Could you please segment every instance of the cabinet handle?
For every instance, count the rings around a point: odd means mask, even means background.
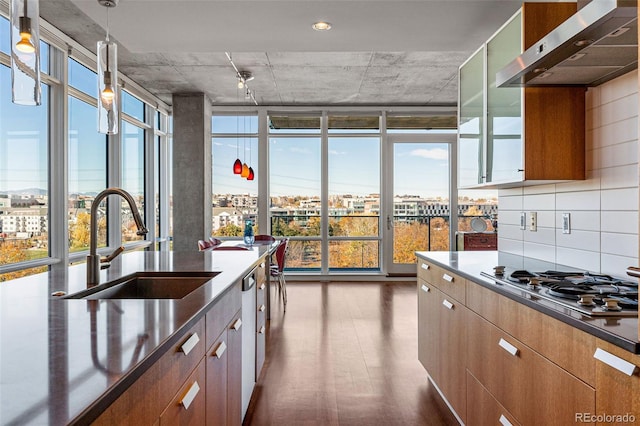
[[[630,363],[625,360],[599,348],[597,348],[594,354],[594,358],[595,358],[615,369],[629,376],[631,376],[638,371],[638,367],[634,364]]]
[[[199,341],[199,337],[197,333],[194,333],[194,334],[190,336],[188,340],[181,346],[181,349],[185,355],[188,355],[192,349],[196,346]]]
[[[446,299],[444,299],[442,303],[446,308],[451,310],[452,309],[454,308],[454,304],[452,303]]]
[[[511,422],[502,414],[499,419],[500,424],[504,426],[513,426]]]
[[[265,330],[265,326],[263,325],[258,332],[260,334],[264,334]]]
[[[443,276],[442,278],[446,281],[452,283],[454,282],[454,278],[451,276],[447,274],[443,274]]]
[[[220,359],[226,350],[227,346],[225,342],[223,340],[218,346],[214,352],[213,355]]]
[[[258,310],[261,312],[264,312],[266,308],[265,305],[261,305]]]
[[[425,270],[429,270],[430,269],[430,265],[429,264],[421,263],[421,268]]]
[[[199,392],[200,388],[198,383],[196,380],[191,386],[180,402],[184,407],[187,410]]]
[[[259,290],[264,290],[266,286],[263,282],[259,287]]]
[[[501,347],[509,353],[514,356],[518,356],[519,349],[508,342],[502,338],[501,338],[499,342],[499,346]]]
[[[240,329],[242,325],[242,322],[240,318],[238,318],[233,324],[231,327],[232,329],[236,330],[236,331]]]
[[[421,290],[425,292],[429,292],[430,290],[431,289],[427,286],[423,284],[422,286],[421,284]]]

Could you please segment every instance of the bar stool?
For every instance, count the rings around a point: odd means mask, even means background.
[[[276,263],[270,266],[270,276],[278,280],[278,285],[277,289],[281,292],[284,308],[285,313],[286,311],[287,297],[286,286],[286,282],[284,276],[285,261],[289,238],[283,238],[280,242],[275,251]]]

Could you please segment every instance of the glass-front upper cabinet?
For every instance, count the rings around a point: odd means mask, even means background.
[[[543,184],[585,179],[585,87],[496,87],[496,73],[516,58],[525,50],[574,13],[576,9],[576,3],[524,3],[522,8],[509,20],[459,68],[458,174],[460,188],[493,188]]]
[[[496,183],[522,180],[523,164],[522,88],[496,88],[496,73],[510,62],[522,52],[522,28],[521,21],[522,11],[515,15],[486,43],[487,61],[487,109],[486,176],[485,183],[491,182]]]
[[[474,186],[483,182],[484,170],[484,146],[485,110],[484,106],[485,56],[485,50],[484,45],[459,67],[459,106],[458,129],[458,178],[460,187]]]

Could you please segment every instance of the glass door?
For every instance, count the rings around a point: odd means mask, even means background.
[[[449,133],[414,135],[388,135],[388,158],[392,159],[386,171],[388,179],[385,207],[384,246],[386,270],[389,275],[416,274],[416,251],[432,251],[449,250],[451,238],[450,231],[452,164],[452,146],[457,134]]]

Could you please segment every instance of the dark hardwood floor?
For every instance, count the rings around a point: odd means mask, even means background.
[[[458,424],[432,385],[428,382],[426,373],[417,358],[417,297],[415,283],[289,283],[287,312],[283,312],[281,299],[273,295],[272,314],[268,333],[267,359],[245,419],[244,425],[454,425]]]

